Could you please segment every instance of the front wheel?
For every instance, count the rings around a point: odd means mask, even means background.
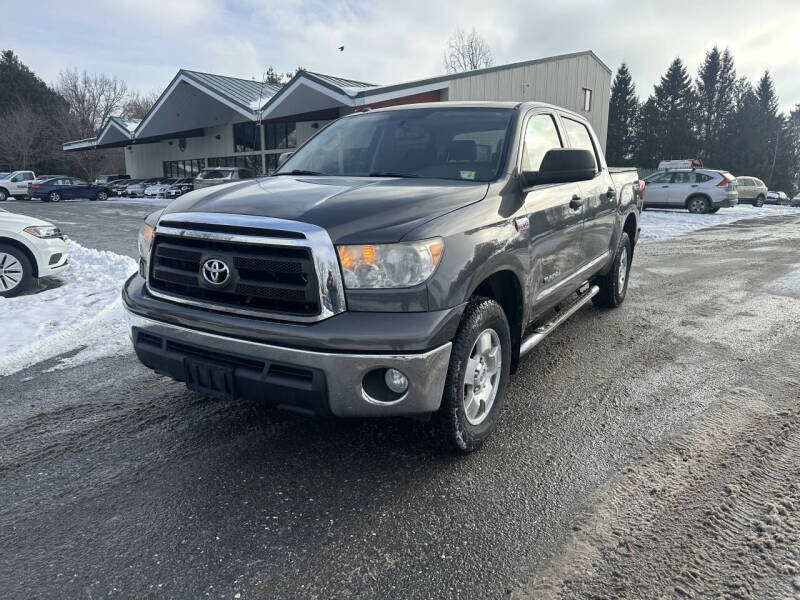
[[[623,232],[615,255],[611,270],[606,275],[596,278],[595,282],[601,290],[591,299],[596,306],[607,308],[616,308],[624,302],[626,296],[632,259],[632,247],[630,239],[627,233]]]
[[[10,297],[15,296],[25,291],[30,288],[33,282],[33,270],[30,261],[26,255],[16,247],[3,244],[0,244],[0,297]]]
[[[105,191],[101,191],[96,195],[95,200],[100,201],[104,201],[108,199],[108,195]]]
[[[440,410],[433,417],[432,423],[436,441],[447,450],[465,453],[474,451],[488,438],[497,425],[504,402],[506,388],[509,376],[512,352],[509,325],[503,308],[494,300],[482,297],[475,297],[470,301],[465,310],[454,341]]]

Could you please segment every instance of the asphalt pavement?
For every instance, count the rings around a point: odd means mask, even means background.
[[[613,589],[615,568],[598,570],[597,579],[570,587],[563,566],[575,536],[626,473],[645,471],[653,457],[671,456],[674,441],[733,400],[745,385],[763,403],[781,410],[797,400],[797,361],[775,366],[785,356],[797,358],[800,321],[800,216],[740,222],[636,248],[627,301],[617,310],[582,309],[525,358],[511,382],[499,430],[480,451],[465,457],[442,456],[430,444],[424,424],[411,420],[321,420],[275,411],[253,403],[207,400],[141,367],[130,354],[51,373],[46,362],[0,380],[0,589],[4,598],[492,598],[533,596],[543,572],[559,595],[579,597],[588,589]],[[153,207],[141,204],[75,202],[56,205],[8,202],[4,208],[54,221],[82,245],[134,255],[137,226]],[[624,488],[640,502],[651,490],[630,485]]]

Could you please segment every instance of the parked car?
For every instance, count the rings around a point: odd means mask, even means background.
[[[165,195],[166,198],[175,198],[184,194],[194,189],[193,182],[193,178],[181,178],[176,181],[166,190]]]
[[[790,206],[793,207],[800,207],[800,194],[797,194],[796,196],[791,199]]]
[[[129,180],[131,179],[130,175],[124,174],[107,174],[105,175],[101,175],[97,177],[94,183],[98,185],[108,185],[115,181],[125,180]]]
[[[0,180],[5,179],[11,173],[7,172],[0,172]]]
[[[216,168],[210,168],[202,170],[193,180],[194,189],[199,189],[240,180],[250,179],[255,176],[252,170],[244,168],[228,167],[220,167]]]
[[[147,217],[139,237],[140,271],[125,283],[123,297],[135,352],[143,364],[205,395],[263,401],[305,413],[352,417],[408,415],[430,419],[441,443],[463,452],[474,450],[496,429],[509,377],[523,356],[587,302],[613,308],[624,302],[638,233],[638,206],[643,187],[635,169],[609,169],[590,123],[581,115],[543,103],[441,103],[380,109],[348,115],[332,123],[297,150],[273,176],[223,189],[197,190]]]
[[[178,180],[175,178],[163,178],[158,182],[147,187],[144,192],[145,197],[152,198],[165,197],[165,193],[168,188]]]
[[[140,179],[125,179],[114,181],[108,184],[112,191],[112,196],[119,197],[124,196],[127,187],[132,184],[141,181]]]
[[[765,204],[784,205],[789,205],[790,201],[789,197],[785,192],[779,191],[768,191],[765,200]]]
[[[54,274],[62,270],[67,266],[68,252],[66,238],[57,227],[46,221],[23,215],[10,213],[0,208],[0,297],[10,297],[15,296],[29,289],[37,278]]]
[[[28,199],[28,186],[29,182],[34,181],[36,177],[33,171],[15,171],[8,174],[4,179],[0,180],[0,201],[6,201],[8,197],[14,197],[18,199]]]
[[[151,178],[145,179],[136,180],[126,186],[125,190],[123,191],[122,195],[128,197],[144,197],[144,193],[147,187],[148,187],[159,182],[161,178]]]
[[[737,176],[739,199],[739,204],[750,204],[759,208],[764,205],[768,191],[767,187],[761,179],[749,176]]]
[[[720,208],[735,206],[738,202],[736,178],[728,172],[709,169],[676,169],[652,173],[643,179],[646,186],[644,197],[644,208],[684,208],[693,213],[716,213]]]
[[[658,170],[679,169],[703,168],[702,160],[696,158],[692,159],[679,159],[663,160],[659,162]]]
[[[46,180],[30,184],[28,194],[32,198],[38,198],[47,202],[59,202],[64,199],[86,198],[93,201],[97,200],[104,201],[113,194],[108,186],[98,186],[76,178],[61,177]]]

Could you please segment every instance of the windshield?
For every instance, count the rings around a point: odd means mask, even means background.
[[[277,174],[299,173],[342,176],[391,176],[424,177],[457,180],[489,181],[498,177],[513,110],[490,108],[437,108],[395,110],[361,114],[340,119],[319,133],[295,153],[280,169]]]

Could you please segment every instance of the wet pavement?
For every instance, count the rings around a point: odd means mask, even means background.
[[[779,217],[732,224],[664,242],[642,244],[637,248],[628,299],[617,311],[584,308],[526,357],[511,382],[499,429],[481,450],[464,458],[437,454],[422,423],[409,420],[319,420],[276,411],[255,404],[204,399],[141,367],[131,354],[50,373],[45,362],[0,380],[0,589],[4,598],[200,598],[494,598],[529,593],[545,571],[552,590],[601,589],[618,569],[598,570],[598,579],[566,585],[571,576],[559,568],[579,528],[614,497],[640,501],[651,492],[638,481],[612,492],[622,474],[653,468],[647,461],[674,452],[673,441],[728,406],[746,384],[770,410],[780,411],[797,398],[797,352],[800,323],[800,217]],[[132,255],[140,219],[152,208],[143,204],[75,203],[57,205],[10,203],[3,207],[54,221],[81,244]],[[783,372],[775,363],[793,355]]]

